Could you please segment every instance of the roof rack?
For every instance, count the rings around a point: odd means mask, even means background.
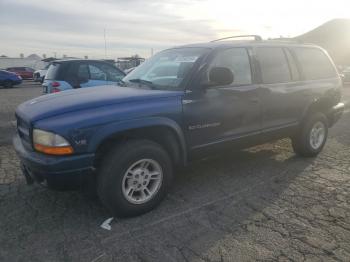
[[[228,39],[236,38],[249,37],[253,37],[255,41],[262,41],[262,37],[258,35],[236,35],[238,36],[233,36],[217,39],[210,42],[215,42]]]

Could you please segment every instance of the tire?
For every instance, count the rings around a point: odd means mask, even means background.
[[[13,85],[12,81],[7,80],[3,82],[5,83],[2,85],[6,88],[12,88],[13,86]]]
[[[130,140],[120,145],[110,152],[102,163],[97,178],[97,192],[101,201],[109,210],[113,215],[121,217],[126,217],[139,215],[148,212],[157,206],[165,196],[171,184],[173,175],[173,170],[172,163],[168,154],[161,146],[151,141],[145,140]],[[150,194],[147,196],[147,189]]]
[[[328,121],[325,115],[321,113],[316,113],[311,115],[305,120],[303,126],[302,124],[301,129],[292,139],[292,145],[294,152],[298,155],[305,157],[314,157],[318,155],[322,150],[326,142],[328,134]]]

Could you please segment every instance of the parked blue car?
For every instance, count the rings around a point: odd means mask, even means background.
[[[0,70],[0,86],[2,86],[6,88],[11,88],[15,85],[21,84],[22,82],[22,78],[16,74],[8,71],[2,70]]]
[[[59,60],[52,63],[49,67],[43,83],[43,92],[44,94],[61,92],[62,91],[78,88],[92,87],[106,85],[117,85],[126,74],[109,62],[98,60],[89,60],[85,59],[81,60],[75,59],[73,60]]]

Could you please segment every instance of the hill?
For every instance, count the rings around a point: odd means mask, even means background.
[[[303,42],[316,44],[326,49],[332,57],[337,65],[350,65],[350,19],[334,19],[302,35],[295,37],[296,40]]]

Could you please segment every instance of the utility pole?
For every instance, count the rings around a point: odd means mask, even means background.
[[[107,52],[106,39],[106,30],[104,27],[104,38],[105,52],[105,59],[107,59]]]

